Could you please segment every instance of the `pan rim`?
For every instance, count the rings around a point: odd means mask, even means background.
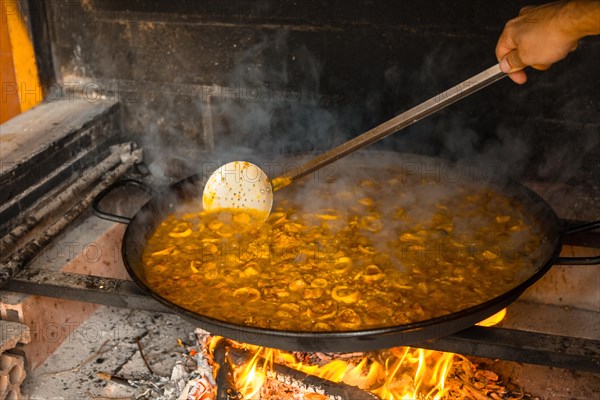
[[[511,303],[550,269],[558,257],[561,249],[561,232],[559,218],[547,202],[534,192],[516,181],[508,180],[501,183],[509,186],[532,202],[548,220],[543,223],[550,226],[544,230],[551,243],[546,244],[553,250],[538,261],[538,267],[530,272],[528,277],[506,292],[473,306],[440,316],[407,324],[348,331],[299,331],[262,328],[225,321],[196,313],[174,303],[152,290],[136,272],[130,263],[128,248],[128,242],[134,236],[131,232],[140,218],[143,210],[147,210],[152,202],[157,202],[160,195],[151,199],[138,211],[126,228],[121,248],[125,266],[132,279],[143,291],[181,316],[200,325],[211,332],[225,331],[248,336],[247,342],[266,346],[266,337],[282,343],[273,343],[274,347],[285,349],[306,350],[305,340],[309,339],[314,342],[318,349],[325,348],[325,351],[346,351],[338,349],[369,350],[392,347],[388,342],[394,342],[393,337],[403,338],[402,342],[394,345],[408,345],[461,331],[490,316]],[[172,185],[169,189],[176,188],[187,183],[200,180],[198,175],[192,175]],[[419,160],[430,159],[446,164],[447,160],[417,155],[407,155],[412,158],[416,156]],[[350,348],[342,342],[338,347],[334,342],[344,339],[354,339]],[[294,346],[294,341],[301,341],[298,346]],[[435,330],[437,335],[427,333]],[[396,157],[404,154],[394,153]],[[318,347],[320,341],[324,346]]]

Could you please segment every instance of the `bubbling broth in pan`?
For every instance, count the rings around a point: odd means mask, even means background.
[[[434,180],[419,182],[415,185],[389,177],[359,180],[353,185],[324,184],[311,186],[300,182],[294,184],[303,197],[278,192],[273,212],[264,224],[255,224],[253,213],[230,210],[206,213],[197,202],[185,204],[161,223],[149,239],[142,255],[144,277],[150,287],[162,297],[190,311],[219,320],[261,328],[300,331],[350,331],[407,324],[445,315],[482,303],[508,291],[533,273],[532,255],[540,245],[540,235],[533,221],[527,221],[518,204],[492,188],[453,182],[450,191]]]

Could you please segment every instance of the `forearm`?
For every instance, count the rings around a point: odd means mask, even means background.
[[[586,36],[595,35],[600,34],[600,0],[574,0],[565,3],[561,13],[561,25],[576,41]]]
[[[522,9],[517,17],[512,19],[507,22],[496,46],[496,55],[500,63],[501,70],[507,73],[516,82],[521,84],[525,82],[527,78],[523,69],[528,66],[541,70],[548,69],[554,63],[563,59],[571,52],[577,49],[579,40],[586,36],[600,34],[600,0],[566,0],[537,6],[529,6]]]

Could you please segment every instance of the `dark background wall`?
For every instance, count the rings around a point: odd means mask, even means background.
[[[192,149],[205,149],[208,145],[201,115],[211,112],[217,154],[229,154],[243,147],[259,154],[277,154],[328,148],[369,128],[496,63],[494,48],[505,21],[517,15],[521,6],[543,2],[513,0],[498,2],[466,0],[434,1],[320,1],[46,0],[44,4],[56,80],[65,88],[79,90],[92,101],[99,94],[120,99],[124,106],[123,134],[155,150],[155,157],[181,155]],[[541,180],[599,182],[600,148],[600,37],[583,39],[578,51],[546,72],[529,71],[529,82],[522,88],[505,79],[376,145],[383,148],[442,156],[457,159],[484,159],[499,163],[515,176],[534,176]]]

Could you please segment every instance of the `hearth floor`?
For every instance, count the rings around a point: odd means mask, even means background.
[[[178,346],[177,338],[187,342],[195,327],[174,315],[102,306],[83,324],[71,333],[57,350],[39,367],[29,374],[22,387],[32,400],[67,399],[84,399],[129,398],[135,393],[134,389],[112,382],[103,381],[96,376],[97,372],[102,372],[129,378],[149,378],[150,374],[140,355],[135,338],[139,337],[141,346],[149,364],[157,375],[169,377],[176,362],[181,360],[182,347]]]
[[[29,373],[21,389],[33,400],[62,399],[116,399],[129,398],[136,392],[132,389],[116,383],[100,380],[95,374],[102,372],[129,378],[150,378],[149,373],[139,353],[135,338],[139,337],[143,351],[152,369],[160,376],[169,377],[176,362],[180,360],[183,349],[177,344],[177,338],[189,343],[195,327],[174,315],[102,306],[83,324],[69,335],[57,351],[39,367]],[[523,388],[535,398],[558,400],[576,399],[587,400],[595,398],[600,391],[600,378],[595,374],[510,362],[494,362],[493,369],[502,376],[513,375],[511,382]],[[554,327],[559,327],[555,334],[576,334],[587,333],[581,336],[598,339],[598,313],[580,311],[576,323],[553,323]],[[505,327],[517,327],[529,316],[535,315],[530,304],[518,302],[510,306]],[[537,328],[549,327],[550,322],[538,318]],[[561,308],[557,306],[554,317],[561,321]],[[573,316],[573,309],[568,313],[563,309],[565,315]],[[572,327],[579,327],[575,333]]]

